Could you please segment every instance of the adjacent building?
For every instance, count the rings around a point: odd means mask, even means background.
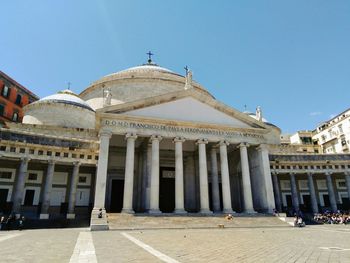
[[[6,122],[10,121],[15,122],[21,122],[23,117],[23,112],[22,108],[28,104],[33,102],[39,99],[36,95],[7,75],[4,72],[0,71],[0,124],[2,125]]]
[[[323,153],[349,153],[350,143],[350,109],[348,109],[334,117],[328,121],[325,122],[318,126],[314,132],[313,140],[318,142],[321,147]]]

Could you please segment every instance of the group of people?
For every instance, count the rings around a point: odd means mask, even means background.
[[[11,214],[8,216],[1,216],[0,221],[0,229],[1,231],[6,230],[12,230],[16,229],[21,230],[24,228],[25,218],[24,216]]]
[[[314,217],[314,221],[318,222],[316,223],[331,224],[346,224],[350,223],[350,214],[348,213],[342,213],[339,211],[336,213],[334,213],[327,211],[325,213],[319,214],[315,214]]]

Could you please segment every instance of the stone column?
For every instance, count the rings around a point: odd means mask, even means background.
[[[292,204],[295,211],[295,212],[299,212],[299,200],[297,188],[296,182],[295,175],[294,173],[290,173],[291,192],[292,196]]]
[[[74,164],[72,176],[70,184],[70,192],[68,204],[68,208],[67,219],[74,219],[75,217],[75,213],[76,197],[77,187],[79,176],[79,170],[80,164],[79,162],[75,162]]]
[[[225,141],[220,141],[219,145],[220,147],[220,158],[221,176],[222,184],[223,204],[223,212],[226,213],[233,213],[231,199],[231,193],[230,184],[229,173],[228,164],[227,151],[227,147],[229,143]]]
[[[221,210],[220,203],[219,181],[218,177],[218,173],[217,154],[217,148],[218,147],[214,146],[211,149],[211,168],[212,188],[212,196],[213,210],[214,212],[218,212]]]
[[[277,172],[273,172],[272,175],[273,180],[274,194],[275,198],[276,208],[279,212],[282,212],[282,208],[281,195],[279,184],[278,176]]]
[[[327,186],[329,197],[331,207],[332,211],[332,212],[336,212],[338,210],[337,205],[334,189],[331,174],[331,172],[326,172],[326,178]]]
[[[106,188],[107,174],[108,165],[109,145],[110,139],[113,133],[109,131],[101,131],[99,135],[100,137],[100,141],[99,158],[97,168],[96,176],[95,191],[94,206],[91,217],[91,221],[90,226],[91,230],[104,230],[108,229],[108,224],[105,209]]]
[[[314,186],[313,178],[312,173],[308,173],[307,175],[308,179],[308,184],[310,195],[312,210],[314,214],[318,213],[319,212],[318,209],[317,199]]]
[[[19,214],[20,214],[22,201],[23,201],[24,193],[25,182],[27,173],[28,163],[30,159],[26,157],[22,158],[21,159],[21,163],[19,169],[17,178],[15,186],[12,195],[12,199],[11,197],[13,204],[12,209],[12,213]]]
[[[40,219],[49,219],[49,215],[48,211],[50,206],[50,198],[51,194],[53,177],[54,173],[55,166],[55,162],[54,160],[50,160],[48,163],[48,164],[45,183],[43,191],[42,200],[42,204],[41,208]]]
[[[241,163],[242,177],[243,190],[243,194],[244,212],[247,213],[255,213],[253,206],[252,192],[251,187],[251,181],[250,177],[249,164],[247,150],[247,144],[242,142],[239,146],[240,150]]]
[[[258,152],[260,156],[260,165],[263,177],[264,186],[266,191],[266,203],[267,207],[266,207],[268,212],[272,213],[275,208],[275,202],[274,197],[272,180],[270,166],[268,149],[266,145],[262,144],[257,147]]]
[[[208,181],[206,153],[206,144],[209,142],[205,139],[201,139],[197,141],[199,153],[199,172],[200,192],[200,213],[205,213],[203,214],[212,213],[209,209],[209,202],[208,185]]]
[[[346,171],[345,174],[346,184],[347,188],[348,198],[350,201],[350,171]]]
[[[175,211],[173,212],[180,214],[186,213],[185,209],[184,208],[184,186],[183,165],[183,151],[182,146],[185,139],[181,137],[177,137],[173,140],[175,144]]]
[[[134,167],[135,145],[135,141],[137,137],[135,134],[129,133],[126,136],[127,143],[126,156],[125,171],[124,188],[123,207],[122,212],[125,213],[134,213],[133,208],[133,193],[134,171]]]
[[[157,135],[153,135],[150,140],[151,140],[152,144],[152,152],[151,173],[151,179],[150,200],[150,206],[149,213],[155,214],[162,213],[159,209],[159,168],[160,170],[159,163],[159,144],[162,138],[162,137]]]

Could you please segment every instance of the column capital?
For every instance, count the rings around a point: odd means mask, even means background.
[[[220,146],[224,146],[222,145],[228,146],[230,143],[229,142],[225,140],[221,140],[218,144]]]
[[[31,159],[31,158],[24,156],[26,157],[22,157],[19,159],[23,162],[24,162],[28,163]]]
[[[112,131],[106,130],[100,130],[99,135],[100,138],[103,137],[111,138],[112,134],[113,134]]]
[[[78,167],[82,164],[81,163],[80,161],[75,161],[77,162],[73,162],[73,165]]]
[[[161,141],[162,140],[162,136],[158,135],[153,135],[150,137],[150,141],[157,140],[157,141]]]
[[[125,138],[126,139],[132,139],[136,140],[138,136],[134,133],[126,133]]]
[[[309,171],[307,171],[307,175],[313,176],[315,174],[313,172]]]
[[[334,173],[331,171],[327,171],[326,170],[325,175],[332,175]]]
[[[54,159],[49,159],[48,162],[48,164],[55,164],[56,162],[56,160]]]
[[[256,148],[258,151],[267,150],[267,145],[265,144],[261,144],[256,147]]]
[[[245,142],[240,143],[237,147],[237,148],[241,148],[245,147],[245,148],[249,147],[249,144]]]
[[[196,142],[196,144],[208,144],[208,140],[204,138],[200,139],[199,138]]]
[[[350,175],[350,171],[348,170],[343,173],[346,175]]]
[[[176,142],[183,142],[181,143],[185,142],[186,139],[183,137],[175,137],[173,140],[174,144]]]

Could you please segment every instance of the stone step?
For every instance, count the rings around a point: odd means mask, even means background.
[[[226,219],[224,215],[205,216],[191,215],[182,216],[160,215],[154,216],[142,214],[108,214],[109,229],[120,230],[165,229],[185,229],[208,228],[232,228],[236,227],[247,228],[272,227],[288,227],[289,225],[274,216],[268,215],[233,215],[233,219],[231,220]]]

